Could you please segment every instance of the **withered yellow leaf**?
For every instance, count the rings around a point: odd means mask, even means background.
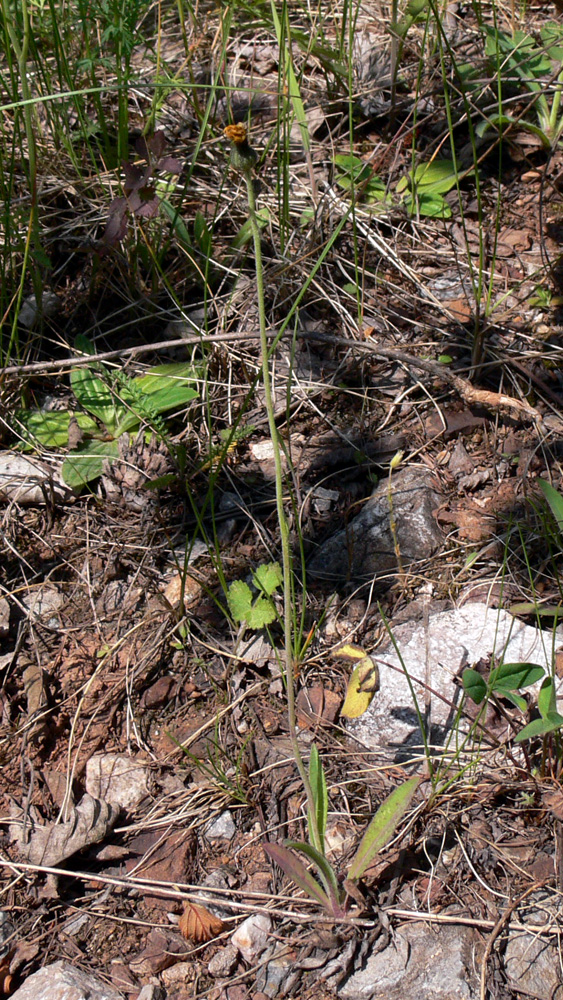
[[[379,687],[379,671],[376,663],[368,656],[364,655],[355,666],[348,683],[345,701],[340,714],[347,718],[357,718],[365,713]]]
[[[202,943],[210,940],[222,932],[225,926],[222,920],[213,915],[204,905],[187,902],[178,923],[178,928],[184,937],[197,943]]]
[[[357,661],[366,658],[366,653],[361,647],[348,643],[336,650],[335,656],[351,661]]]

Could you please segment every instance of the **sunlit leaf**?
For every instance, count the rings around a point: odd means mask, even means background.
[[[330,910],[330,901],[327,894],[313,876],[293,853],[285,847],[277,844],[265,843],[263,847],[268,856],[308,895],[326,909]]]
[[[491,672],[489,683],[495,692],[510,691],[514,691],[532,685],[541,679],[545,673],[544,668],[536,664],[528,663],[503,663]]]
[[[224,922],[209,911],[205,906],[187,901],[184,906],[184,911],[178,921],[178,928],[184,937],[196,943],[204,943],[218,936],[225,928]]]
[[[78,413],[74,414],[68,411],[19,411],[16,415],[16,422],[23,427],[26,440],[31,445],[41,445],[46,448],[61,449],[67,447],[70,421],[74,417],[83,433],[94,435],[98,432],[98,426],[94,419],[86,414]]]
[[[464,670],[462,677],[462,684],[466,693],[475,704],[480,704],[486,696],[487,692],[487,684],[482,675],[472,668],[468,668]]]
[[[357,718],[365,713],[379,688],[379,671],[376,663],[369,656],[364,656],[355,667],[348,683],[345,701],[340,714],[346,718]]]
[[[560,530],[563,531],[563,498],[560,493],[551,486],[551,484],[539,478],[537,482],[551,510]]]
[[[363,836],[348,873],[348,879],[353,881],[360,879],[377,854],[391,839],[410,804],[419,784],[420,778],[412,777],[392,792],[383,802],[369,824]]]
[[[265,564],[258,566],[253,575],[254,584],[267,595],[270,596],[283,584],[283,573],[280,564],[276,562]]]
[[[80,488],[101,475],[106,462],[110,463],[119,457],[119,445],[117,441],[104,442],[92,440],[87,442],[69,456],[62,465],[62,478],[69,487],[75,489]]]
[[[328,796],[326,778],[323,765],[316,744],[312,744],[310,756],[309,767],[309,780],[315,806],[315,813],[319,842],[315,844],[315,828],[310,813],[308,815],[308,822],[310,839],[313,844],[320,852],[324,851],[325,834],[328,811]]]

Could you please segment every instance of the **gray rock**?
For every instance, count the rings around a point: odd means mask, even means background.
[[[341,583],[351,580],[366,580],[397,569],[395,545],[390,523],[390,510],[387,481],[386,477],[377,486],[359,514],[343,529],[323,543],[308,563],[308,572],[311,576]],[[440,503],[440,497],[431,473],[425,469],[405,468],[394,473],[392,477],[393,514],[402,564],[406,566],[414,561],[430,558],[442,545],[442,536],[433,513]]]
[[[492,653],[506,662],[533,662],[551,671],[552,634],[524,624],[504,610],[489,608],[483,603],[467,603],[458,609],[430,614],[427,627],[423,621],[408,622],[392,629],[396,647],[390,643],[376,650],[373,657],[379,668],[380,688],[365,715],[347,723],[348,731],[368,748],[382,749],[399,759],[421,745],[421,736],[406,670],[424,716],[426,696],[430,703],[431,743],[441,745],[455,718],[455,706],[459,700],[459,687],[453,682],[463,667],[469,666]],[[563,636],[563,630],[557,629],[558,636]]]
[[[232,944],[228,944],[213,955],[208,964],[208,973],[215,978],[221,978],[231,976],[238,962],[238,951]]]
[[[61,500],[73,495],[63,482],[59,470],[34,457],[32,458],[10,451],[0,453],[0,500],[7,500],[22,504],[43,504],[53,500]],[[59,460],[58,465],[62,464]]]
[[[533,928],[540,926],[556,928],[560,926],[563,911],[560,893],[549,889],[539,889],[519,908],[515,918],[522,924],[530,923],[531,927],[529,931],[514,927],[510,928],[505,948],[501,948],[503,967],[509,988],[526,996],[532,996],[537,1000],[552,1000],[560,995],[562,980],[559,947],[555,937],[544,937],[537,934]]]
[[[43,968],[28,978],[24,983],[12,996],[11,1000],[123,1000],[123,995],[96,977],[79,969],[64,961],[59,961]]]
[[[205,832],[206,838],[210,841],[225,839],[230,841],[236,833],[236,827],[231,814],[229,810],[225,810],[208,827]]]
[[[146,763],[138,761],[126,754],[108,753],[91,757],[86,764],[86,791],[95,798],[103,800],[120,809],[131,812],[145,799],[150,795],[153,788],[152,774],[151,769]]]
[[[341,1000],[403,1000],[416,997],[425,1000],[474,1000],[479,996],[479,989],[475,951],[478,946],[478,937],[472,929],[464,926],[435,926],[417,922],[399,928],[395,934],[392,943],[382,951],[369,957],[363,969],[353,974],[337,992]]]
[[[283,996],[288,994],[288,985],[287,981],[295,965],[295,956],[287,952],[287,946],[279,943],[270,949],[272,958],[257,971],[255,986],[256,990],[262,992],[268,997],[275,998],[280,992],[280,988],[284,985]],[[300,976],[302,970],[298,970]]]
[[[244,920],[236,930],[231,937],[231,943],[241,954],[248,963],[254,964],[267,947],[272,929],[272,920],[265,914],[253,914]]]
[[[137,997],[136,1000],[164,1000],[165,992],[161,986],[153,984],[145,984],[142,988]]]

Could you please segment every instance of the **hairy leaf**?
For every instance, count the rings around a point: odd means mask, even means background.
[[[310,840],[319,852],[324,853],[325,834],[328,811],[328,796],[326,778],[323,765],[316,744],[311,747],[309,766],[309,780],[314,801],[316,820],[319,842],[315,843],[315,831],[310,814],[308,823]]]
[[[419,777],[412,777],[396,789],[385,799],[368,825],[348,873],[348,880],[359,880],[377,854],[393,836],[399,823],[410,804],[419,784]]]
[[[331,907],[329,897],[316,880],[295,855],[284,846],[270,843],[265,843],[263,847],[268,856],[308,895],[326,909],[330,911]]]

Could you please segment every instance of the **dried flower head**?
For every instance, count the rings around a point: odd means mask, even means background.
[[[249,175],[257,160],[257,155],[254,149],[248,144],[246,127],[242,124],[232,124],[225,127],[224,134],[233,144],[231,151],[231,164],[236,170]]]
[[[227,138],[236,145],[242,145],[247,143],[247,128],[242,124],[232,124],[225,127],[224,133]]]

